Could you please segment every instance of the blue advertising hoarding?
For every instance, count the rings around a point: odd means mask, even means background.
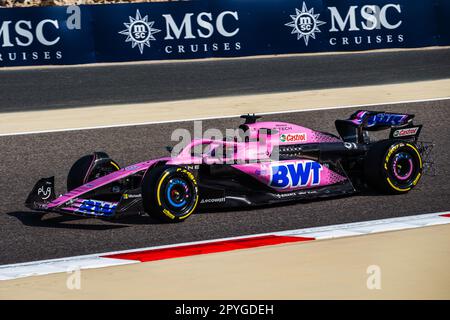
[[[95,55],[93,33],[89,7],[67,8],[69,7],[40,7],[36,8],[26,8],[0,9],[0,66],[62,64],[90,63],[95,61]],[[74,14],[73,9],[78,10],[78,15],[82,19],[74,22],[71,18]]]
[[[254,55],[296,53],[371,50],[385,48],[408,48],[450,44],[450,5],[444,0],[422,0],[418,1],[398,0],[242,0],[198,0],[192,1],[80,6],[0,9],[0,66],[58,64],[71,64],[120,61],[189,59],[213,57],[233,57]]]

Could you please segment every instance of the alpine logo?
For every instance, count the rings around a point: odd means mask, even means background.
[[[412,128],[400,129],[396,130],[393,134],[393,137],[399,137],[412,136],[416,135],[419,129],[419,127],[414,127]]]
[[[302,161],[299,162],[284,164],[275,165],[271,166],[270,185],[271,187],[283,189],[286,188],[294,188],[318,185],[320,184],[320,174],[323,166],[319,163],[314,161]]]
[[[289,134],[284,134],[280,135],[280,141],[283,142],[303,142],[307,140],[307,136],[306,133],[287,133]]]

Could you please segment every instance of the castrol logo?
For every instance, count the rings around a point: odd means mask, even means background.
[[[415,127],[413,128],[409,128],[396,130],[393,135],[393,137],[400,137],[411,136],[415,135],[418,131],[419,129],[419,127]]]
[[[284,134],[280,135],[280,141],[283,142],[303,142],[307,140],[307,136],[306,133],[287,133],[289,134]]]

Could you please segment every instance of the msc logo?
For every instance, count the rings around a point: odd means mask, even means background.
[[[155,41],[156,39],[153,35],[161,31],[160,29],[153,28],[154,22],[152,21],[148,22],[148,16],[142,17],[138,9],[134,18],[130,16],[129,19],[129,23],[124,23],[126,29],[119,32],[119,34],[126,35],[127,37],[125,42],[132,42],[132,48],[138,47],[141,54],[143,54],[144,46],[150,47],[150,41]]]
[[[305,2],[303,2],[302,10],[296,9],[296,15],[290,15],[292,21],[284,25],[293,28],[291,34],[297,34],[297,40],[303,39],[306,46],[308,46],[309,38],[315,39],[315,34],[322,32],[318,27],[326,23],[319,20],[320,14],[314,14],[314,8],[308,9],[306,6]]]
[[[357,13],[358,5],[350,6],[344,19],[336,7],[327,7],[331,14],[331,25],[330,32],[349,31],[372,30],[384,28],[387,29],[397,29],[402,24],[402,20],[398,19],[396,20],[388,21],[388,17],[395,17],[395,13],[400,14],[402,13],[400,4],[387,4],[381,7],[377,5],[364,5]]]
[[[84,200],[81,205],[78,209],[77,212],[84,213],[94,213],[100,215],[109,215],[113,214],[117,206],[116,204],[102,201],[88,200]]]
[[[311,161],[304,161],[300,162],[285,164],[275,165],[271,167],[270,184],[271,187],[284,189],[290,187],[292,188],[303,187],[310,185],[316,185],[320,184],[320,174],[322,169],[322,165],[317,162]]]
[[[171,14],[163,14],[159,20],[164,19],[165,23],[165,35],[163,39],[165,41],[184,39],[184,40],[205,39],[211,38],[217,33],[221,36],[227,38],[231,38],[237,35],[240,29],[235,25],[239,20],[238,11],[224,11],[215,16],[210,12],[201,12],[197,14],[191,13],[186,13],[181,21],[177,16],[176,20]],[[127,36],[125,42],[131,42],[133,48],[138,47],[142,55],[145,46],[150,47],[150,41],[156,41],[154,34],[163,31],[153,27],[156,22],[150,21],[147,15],[143,17],[137,9],[135,17],[129,16],[129,22],[123,23],[126,28],[118,33]],[[217,51],[219,50],[217,42],[209,49],[208,45],[204,43],[192,45],[194,49],[190,49],[192,53],[199,52],[200,45],[205,53],[210,50]],[[191,46],[179,45],[169,45],[165,47],[165,53],[173,53],[174,47],[178,47],[178,53],[185,53]],[[224,43],[224,50],[230,50],[230,43]],[[235,43],[236,50],[240,50],[240,43]],[[227,25],[231,23],[231,26]]]
[[[402,7],[400,4],[388,3],[381,6],[374,4],[367,4],[362,6],[354,5],[347,7],[325,7],[329,12],[329,21],[325,22],[319,20],[320,13],[314,13],[314,8],[308,8],[304,1],[301,10],[296,8],[294,15],[290,15],[292,21],[284,25],[292,28],[291,34],[297,34],[297,40],[303,39],[306,46],[308,46],[310,38],[315,39],[317,35],[323,31],[319,27],[327,23],[329,24],[328,32],[338,34],[342,32],[375,31],[374,35],[364,35],[356,33],[353,37],[346,34],[341,37],[329,37],[329,45],[350,45],[348,44],[360,45],[364,43],[369,44],[386,42],[390,43],[396,41],[400,43],[404,41],[404,34],[388,34],[384,37],[380,34],[375,33],[378,30],[384,29],[389,30],[394,30],[400,27],[403,22],[401,18],[402,12]]]

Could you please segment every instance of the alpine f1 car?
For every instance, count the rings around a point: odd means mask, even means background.
[[[150,216],[170,222],[181,222],[200,209],[210,209],[270,205],[279,203],[353,194],[369,186],[382,193],[395,194],[407,193],[417,185],[422,176],[427,154],[432,146],[418,141],[422,125],[413,125],[414,115],[366,111],[358,111],[345,120],[336,120],[335,125],[340,137],[333,134],[309,129],[299,125],[281,122],[257,122],[258,116],[252,115],[241,116],[246,120],[238,129],[242,139],[220,140],[195,139],[176,156],[164,157],[130,165],[122,168],[103,151],[84,156],[74,163],[68,174],[66,194],[55,197],[54,177],[39,179],[26,200],[26,206],[34,210],[91,217],[114,218],[146,213]],[[372,142],[369,132],[390,129],[389,138]],[[201,152],[193,152],[200,148]]]

